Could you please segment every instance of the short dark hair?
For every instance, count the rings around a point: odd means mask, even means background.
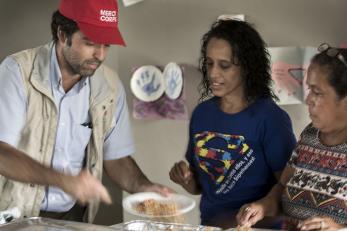
[[[271,71],[270,56],[265,43],[257,31],[247,22],[236,20],[220,20],[213,23],[209,31],[204,35],[202,39],[201,56],[199,62],[199,67],[203,77],[199,87],[201,101],[210,96],[211,94],[210,85],[207,74],[206,57],[206,53],[208,42],[213,38],[223,39],[229,43],[233,51],[233,56],[230,60],[238,60],[238,64],[241,68],[241,73],[245,83],[245,89],[244,89],[246,98],[249,102],[261,97],[270,97],[278,101],[277,97],[273,92],[271,88],[272,79],[271,78]]]
[[[332,57],[327,54],[327,50],[323,52],[319,53],[314,56],[311,61],[312,64],[316,64],[327,70],[328,74],[328,81],[335,91],[339,99],[341,99],[347,96],[347,66],[340,60],[336,57]],[[338,49],[339,53],[343,56],[344,60],[347,60],[347,49],[338,48],[334,48],[334,49]]]
[[[58,10],[53,13],[52,18],[51,26],[52,36],[53,41],[56,43],[58,40],[57,31],[58,33],[58,26],[64,32],[67,38],[68,44],[69,45],[71,45],[71,40],[72,36],[75,32],[79,30],[78,26],[75,21],[72,20],[64,16],[63,16]]]

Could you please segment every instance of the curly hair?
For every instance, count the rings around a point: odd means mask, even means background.
[[[334,57],[328,55],[327,50],[325,51],[317,54],[312,58],[311,62],[312,64],[316,64],[327,70],[328,76],[328,81],[335,91],[339,99],[341,99],[347,96],[347,65],[336,56]],[[347,59],[347,49],[337,48],[331,48],[333,49],[337,49],[339,53],[337,54],[341,54],[345,61],[346,63]]]
[[[52,37],[55,44],[58,40],[57,31],[58,33],[58,28],[59,26],[60,30],[64,32],[67,38],[67,42],[70,47],[71,45],[72,35],[77,31],[79,30],[78,25],[72,20],[64,16],[58,11],[58,10],[54,12],[52,16],[51,27]]]
[[[202,38],[201,56],[199,62],[199,68],[202,74],[202,79],[199,86],[200,100],[201,101],[211,96],[210,84],[207,71],[206,59],[207,45],[212,38],[222,39],[228,42],[233,52],[233,56],[230,60],[238,60],[237,65],[240,65],[241,70],[241,74],[244,79],[245,84],[245,88],[244,88],[246,99],[250,102],[260,97],[270,97],[277,101],[278,99],[271,89],[272,78],[271,80],[271,71],[270,56],[265,43],[257,31],[247,22],[236,20],[220,20],[213,23],[210,29]]]

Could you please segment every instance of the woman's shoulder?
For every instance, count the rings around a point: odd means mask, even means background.
[[[268,111],[266,110],[271,110],[278,111],[278,110],[282,111],[282,110],[276,103],[272,98],[260,98],[256,101],[258,105],[258,106],[262,108],[262,109]]]
[[[311,143],[309,144],[317,143],[317,134],[318,130],[314,127],[313,127],[312,123],[309,123],[302,131],[300,134],[300,137],[299,142],[302,143]]]
[[[284,110],[278,105],[276,103],[273,99],[269,98],[259,98],[261,99],[257,99],[255,103],[252,106],[253,111],[257,113],[258,115],[267,119],[274,119],[279,118],[284,119],[282,118],[288,119],[289,117],[288,113]]]
[[[194,111],[201,111],[216,109],[218,105],[217,103],[218,103],[216,98],[214,97],[209,99],[208,99],[201,102],[195,107]]]
[[[210,120],[214,118],[218,113],[219,107],[218,108],[218,103],[216,98],[211,98],[199,103],[194,109],[191,116],[191,120]]]
[[[303,130],[301,133],[301,135],[307,135],[312,136],[312,135],[316,136],[318,134],[316,134],[318,131],[318,129],[314,127],[312,123],[309,123]]]

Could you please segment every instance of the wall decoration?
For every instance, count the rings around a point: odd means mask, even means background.
[[[123,0],[123,3],[125,7],[127,7],[142,1],[144,0]]]
[[[245,21],[245,15],[243,14],[224,14],[219,16],[218,16],[217,20],[236,20]]]
[[[165,88],[163,75],[161,71],[157,67],[150,65],[146,65],[148,66],[143,66],[135,70],[132,76],[130,84],[131,89],[135,96],[139,99],[145,102],[151,102],[156,100],[160,98],[164,92]]]
[[[137,68],[134,72],[131,79],[131,89],[136,98],[133,99],[133,115],[135,119],[163,119],[184,120],[188,119],[188,115],[184,90],[184,80],[183,69],[175,63],[170,63],[165,66],[163,73],[159,68],[150,65]]]
[[[303,103],[306,97],[307,93],[307,88],[305,83],[306,77],[306,71],[309,65],[311,58],[317,53],[316,48],[312,47],[270,47],[269,51],[271,58],[272,65],[271,70],[272,70],[273,88],[274,92],[280,100],[278,104],[282,105],[289,104],[299,104]]]
[[[167,97],[173,100],[177,99],[180,95],[182,90],[183,84],[183,80],[182,69],[175,63],[172,62],[166,65],[163,73],[165,85],[165,93]]]

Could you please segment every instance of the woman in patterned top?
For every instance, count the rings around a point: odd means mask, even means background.
[[[325,43],[317,49],[321,52],[314,56],[308,71],[307,84],[310,90],[306,100],[312,123],[307,126],[302,133],[296,148],[281,178],[281,183],[277,184],[267,196],[255,202],[242,206],[237,216],[239,224],[253,225],[266,216],[274,216],[282,209],[286,219],[287,229],[310,230],[338,230],[347,227],[347,61],[347,49],[332,48]]]

